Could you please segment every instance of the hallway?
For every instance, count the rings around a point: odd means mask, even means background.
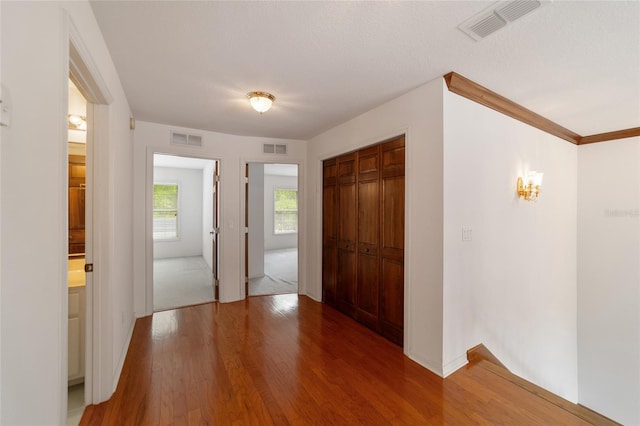
[[[257,424],[264,425],[311,424],[362,425],[397,424],[584,424],[580,419],[480,367],[465,367],[443,380],[403,355],[402,349],[331,308],[306,297],[294,295],[252,297],[244,301],[226,304],[213,303],[157,313],[152,316],[138,319],[121,378],[114,396],[104,404],[87,407],[81,425],[222,424]]]

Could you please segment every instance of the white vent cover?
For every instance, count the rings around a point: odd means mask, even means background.
[[[534,0],[515,0],[499,6],[496,10],[497,14],[505,19],[510,22],[512,22],[529,13],[541,6],[540,1]]]
[[[198,147],[202,147],[202,137],[199,135],[195,135],[183,133],[176,132],[172,131],[171,134],[171,138],[170,143],[174,145],[182,145]]]
[[[285,144],[263,144],[263,153],[268,154],[275,154],[286,155],[287,153],[287,145]]]
[[[480,40],[495,32],[510,23],[535,10],[546,3],[538,0],[514,0],[509,2],[500,1],[459,25],[459,29],[476,41]]]

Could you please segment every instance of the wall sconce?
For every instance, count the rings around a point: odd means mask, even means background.
[[[87,120],[85,116],[82,116],[74,114],[69,114],[68,117],[68,128],[71,130],[79,130],[86,131],[87,129]]]
[[[517,184],[517,192],[519,197],[524,199],[528,201],[536,201],[539,196],[543,173],[541,172],[532,171],[528,173],[527,179],[527,183],[525,184],[522,177],[518,177]]]

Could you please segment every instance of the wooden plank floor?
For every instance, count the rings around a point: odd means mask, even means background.
[[[401,349],[333,309],[303,296],[281,295],[250,298],[244,301],[226,304],[213,303],[158,313],[138,320],[117,390],[108,402],[86,408],[81,425],[353,425],[419,424],[482,425],[568,425],[589,424],[554,405],[536,397],[521,388],[478,366],[464,368],[443,380],[404,356]]]

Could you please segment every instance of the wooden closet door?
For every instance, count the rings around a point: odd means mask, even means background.
[[[323,214],[322,227],[323,231],[322,262],[322,275],[323,301],[330,305],[335,306],[336,302],[336,284],[337,262],[337,193],[336,189],[337,179],[337,162],[335,158],[323,162]]]
[[[383,144],[381,148],[382,163],[381,168],[381,191],[382,201],[380,209],[381,215],[381,258],[380,325],[382,334],[399,345],[403,345],[404,305],[404,224],[405,188],[405,141],[403,136]]]
[[[380,145],[358,151],[357,187],[358,219],[357,274],[356,297],[357,319],[372,328],[378,329],[379,305],[379,245],[380,217],[379,213],[380,197],[379,191],[380,163]]]
[[[337,186],[338,192],[338,215],[337,219],[338,241],[336,296],[338,309],[350,315],[354,315],[356,298],[355,294],[356,264],[356,211],[357,205],[356,182],[356,167],[357,157],[356,153],[352,153],[337,158],[338,182]]]

